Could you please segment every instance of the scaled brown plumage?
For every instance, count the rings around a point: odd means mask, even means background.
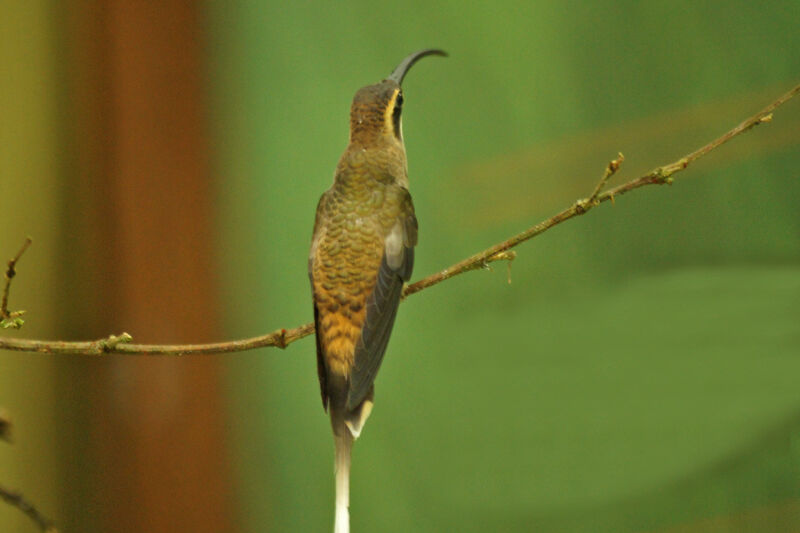
[[[336,444],[336,533],[349,532],[349,479],[350,449],[354,438],[358,437],[371,410],[375,379],[383,358],[395,319],[403,284],[411,275],[417,238],[417,222],[408,188],[407,165],[400,124],[403,99],[400,85],[406,72],[419,58],[432,54],[445,55],[439,50],[424,50],[407,57],[385,81],[359,89],[353,100],[350,117],[350,142],[337,166],[332,187],[322,195],[318,205],[308,267],[313,294],[318,370],[323,406],[329,411]]]

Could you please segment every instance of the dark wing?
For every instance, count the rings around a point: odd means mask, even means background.
[[[325,367],[324,357],[322,351],[319,334],[318,319],[318,309],[316,303],[314,303],[314,312],[315,334],[317,353],[317,363],[318,377],[320,385],[322,401],[324,410],[327,411],[328,405],[327,382],[327,377]]]
[[[403,189],[404,196],[400,215],[394,228],[387,237],[383,256],[374,289],[367,299],[366,316],[362,333],[354,354],[354,364],[350,377],[350,387],[346,407],[348,411],[356,408],[369,394],[383,358],[393,326],[404,282],[409,280],[412,272],[414,259],[414,247],[417,242],[417,222],[410,196],[407,190]]]

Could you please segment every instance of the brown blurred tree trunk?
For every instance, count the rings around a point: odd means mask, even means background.
[[[184,0],[95,2],[67,2],[57,20],[64,25],[63,41],[66,59],[62,72],[66,90],[63,132],[71,167],[65,169],[69,185],[65,191],[63,271],[65,337],[82,338],[129,331],[139,342],[199,342],[219,338],[214,260],[214,227],[206,104],[204,19],[200,3]],[[218,358],[155,358],[109,357],[104,359],[63,361],[59,389],[65,405],[59,417],[65,440],[63,458],[67,516],[63,531],[166,532],[220,532],[233,530],[230,473],[225,444],[221,365]]]

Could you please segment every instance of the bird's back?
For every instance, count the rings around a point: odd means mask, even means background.
[[[356,346],[363,341],[362,335],[367,317],[367,304],[375,288],[384,254],[386,240],[404,207],[407,191],[396,184],[396,180],[384,173],[371,173],[364,170],[364,165],[357,158],[354,166],[340,165],[334,184],[320,199],[309,264],[309,271],[314,299],[317,334],[319,371],[324,404],[347,396],[348,390],[340,390],[348,381],[355,363]]]

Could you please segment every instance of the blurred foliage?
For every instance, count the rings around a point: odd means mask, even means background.
[[[505,268],[467,274],[410,299],[403,305],[376,389],[376,410],[354,452],[351,511],[354,531],[673,531],[781,531],[800,530],[800,327],[800,180],[800,101],[791,101],[772,121],[702,159],[671,186],[637,191],[521,246],[507,286]],[[507,2],[478,5],[457,2],[353,3],[321,5],[240,1],[209,4],[211,71],[220,225],[217,241],[223,263],[229,334],[246,336],[311,320],[306,260],[316,201],[327,187],[347,137],[349,102],[358,87],[381,80],[410,51],[429,46],[443,47],[452,57],[421,61],[406,78],[404,125],[412,191],[420,224],[416,280],[539,221],[590,192],[609,160],[621,150],[627,158],[614,184],[680,157],[736,124],[800,81],[797,2]],[[313,341],[309,339],[280,352],[246,354],[231,361],[231,438],[237,458],[243,531],[322,531],[329,529],[333,510],[332,438],[318,398]]]

